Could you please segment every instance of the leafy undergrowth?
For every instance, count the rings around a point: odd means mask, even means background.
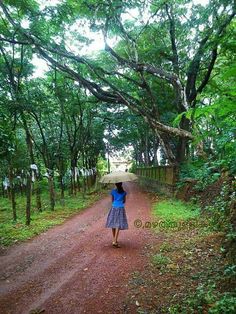
[[[231,275],[236,272],[235,266],[229,266],[221,253],[224,236],[224,232],[218,232],[212,231],[211,225],[206,225],[198,224],[193,227],[174,230],[170,228],[163,230],[154,230],[156,239],[154,243],[146,246],[146,254],[149,259],[149,263],[142,272],[134,272],[129,283],[129,293],[126,298],[124,307],[128,313],[153,314],[172,313],[181,313],[185,314],[194,313],[204,314],[209,313],[227,313],[231,314],[236,313],[236,294],[234,294],[235,281]],[[158,218],[172,219],[179,218],[183,219],[180,212],[173,211],[170,216],[168,213],[169,208],[163,209],[173,203],[173,208],[182,208],[185,220],[189,219],[194,211],[192,207],[187,204],[182,204],[175,200],[167,201],[163,201],[159,204],[154,206],[154,215],[159,214]],[[198,220],[202,220],[199,215]]]
[[[19,196],[17,198],[17,221],[13,223],[12,216],[11,204],[8,198],[0,198],[0,246],[8,246],[15,243],[29,239],[45,231],[54,226],[62,223],[67,219],[78,213],[85,208],[91,205],[107,193],[107,190],[103,190],[92,193],[83,197],[81,193],[76,196],[72,196],[66,195],[64,201],[57,200],[55,210],[51,211],[49,207],[48,193],[42,193],[42,212],[38,212],[36,209],[35,196],[32,197],[31,226],[25,226],[25,197]]]

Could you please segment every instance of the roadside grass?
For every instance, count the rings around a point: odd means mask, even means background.
[[[160,246],[158,254],[152,256],[152,261],[161,257],[165,258],[167,253],[172,252],[175,250],[172,243],[171,244],[171,239],[177,236],[175,234],[179,232],[184,232],[197,231],[197,233],[194,237],[194,241],[192,238],[186,239],[186,243],[184,243],[185,247],[187,245],[191,248],[193,248],[197,239],[201,240],[212,232],[212,221],[208,218],[201,214],[201,211],[199,206],[190,202],[184,202],[180,200],[172,198],[167,199],[163,198],[153,204],[152,209],[152,213],[154,220],[158,220],[156,224],[152,224],[156,227],[152,230],[156,233],[164,232],[166,235],[166,241]]]
[[[154,204],[153,209],[153,214],[159,218],[169,220],[186,220],[191,219],[198,218],[200,213],[200,208],[195,204],[183,202],[179,200],[175,199],[164,199]]]
[[[154,232],[164,231],[169,233],[178,231],[183,230],[188,230],[197,228],[201,226],[201,230],[204,234],[209,232],[209,226],[211,226],[211,219],[202,214],[199,206],[190,202],[184,202],[174,198],[170,199],[163,198],[153,204],[152,208],[153,228]]]
[[[91,205],[102,197],[102,196],[107,194],[107,190],[102,190],[102,191],[90,193],[90,194],[83,197],[82,193],[78,193],[77,196],[71,196],[66,194],[63,203],[57,197],[56,202],[55,211],[50,211],[50,204],[48,192],[43,192],[41,196],[42,202],[42,212],[38,212],[36,208],[36,203],[35,196],[32,194],[31,221],[30,226],[26,226],[25,212],[26,200],[25,196],[17,195],[16,201],[17,205],[17,221],[13,222],[12,216],[11,201],[7,198],[0,197],[0,246],[8,246],[15,243],[29,239],[45,231],[54,226],[61,224],[68,218],[80,212],[85,208]]]

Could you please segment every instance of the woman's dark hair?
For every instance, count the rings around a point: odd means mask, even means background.
[[[119,194],[120,192],[120,194],[124,192],[124,190],[122,186],[122,182],[117,182],[119,183],[115,183],[115,184],[117,188]]]

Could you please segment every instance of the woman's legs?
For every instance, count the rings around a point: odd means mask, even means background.
[[[112,228],[113,239],[113,243],[116,243],[118,238],[119,232],[119,228]]]
[[[120,246],[117,241],[119,233],[119,230],[121,229],[117,228],[112,228],[113,240],[112,245],[116,247],[120,247]]]
[[[112,227],[113,240],[113,244],[115,241],[115,230],[117,229],[113,228]]]
[[[119,234],[119,230],[121,229],[117,228],[115,230],[115,243],[117,243],[118,236]]]

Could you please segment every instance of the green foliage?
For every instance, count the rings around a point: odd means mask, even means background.
[[[152,256],[152,264],[158,268],[161,268],[165,266],[171,262],[171,261],[167,256],[160,254],[156,254]]]
[[[205,210],[211,213],[212,227],[213,225],[214,230],[222,230],[227,231],[227,235],[228,239],[236,237],[235,236],[235,232],[232,232],[232,230],[231,226],[229,222],[229,217],[230,205],[235,196],[235,192],[231,193],[229,184],[225,183],[223,185],[219,196],[215,198],[214,203],[214,204],[205,207]]]
[[[193,298],[192,298],[187,301],[188,305],[191,309],[195,309],[200,312],[201,311],[203,311],[204,307],[208,305],[213,303],[215,299],[214,290],[215,292],[215,284],[210,284],[208,285],[204,284],[200,284],[197,288]]]
[[[236,265],[228,265],[225,267],[224,274],[225,276],[231,278],[232,276],[232,278],[234,277],[235,279],[236,275]]]
[[[172,250],[173,249],[171,244],[167,242],[163,243],[160,247],[160,252],[171,252]]]
[[[100,174],[105,174],[103,173],[107,172],[107,162],[103,157],[99,156],[97,164],[97,169]]]
[[[230,36],[226,38],[222,41],[222,45],[219,51],[219,54],[212,77],[203,93],[198,97],[195,107],[179,114],[173,121],[173,125],[178,126],[183,116],[190,120],[193,126],[193,130],[195,135],[195,139],[193,143],[194,147],[200,142],[202,142],[208,160],[205,164],[202,176],[199,172],[197,168],[198,175],[192,176],[203,180],[207,183],[202,188],[209,184],[206,180],[209,175],[207,168],[215,167],[219,169],[227,168],[232,174],[236,172],[236,143],[235,139],[236,125],[236,112],[235,108],[236,98],[236,83],[235,79],[236,75],[236,62],[235,57],[236,41],[234,40],[236,31],[236,25],[234,21],[229,29]]]
[[[201,284],[197,287],[196,292],[184,301],[182,305],[172,306],[170,309],[170,313],[173,314],[181,313],[186,314],[192,314],[197,313],[202,314],[206,312],[210,314],[219,314],[223,313],[230,314],[234,314],[236,310],[236,295],[231,292],[227,292],[220,294],[216,289],[216,285],[211,283],[207,284]]]
[[[129,170],[130,172],[135,173],[137,166],[135,162],[133,162]]]
[[[228,314],[232,314],[236,312],[236,296],[229,293],[226,293],[221,296],[219,300],[216,301],[214,305],[210,308],[209,313],[210,314],[219,314],[223,313]]]
[[[184,180],[187,178],[197,179],[197,182],[193,188],[199,191],[202,191],[209,185],[215,182],[219,179],[221,167],[222,165],[220,161],[212,161],[209,157],[209,161],[206,162],[204,159],[194,159],[196,160],[186,162],[182,164],[180,169],[178,186],[181,187],[184,185]]]

